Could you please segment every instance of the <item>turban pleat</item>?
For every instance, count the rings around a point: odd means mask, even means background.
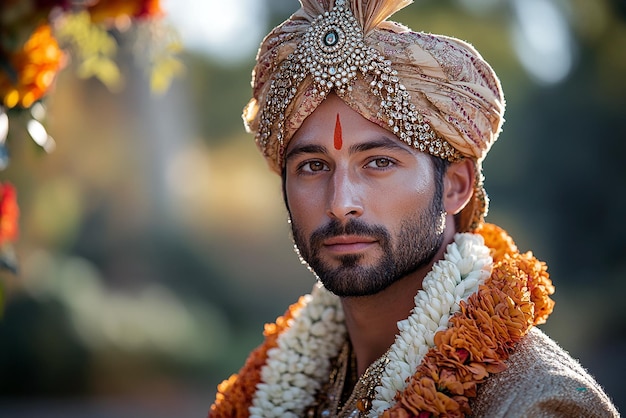
[[[467,210],[477,212],[472,216],[463,216],[464,219],[473,219],[472,226],[486,214],[486,196],[482,187],[481,163],[501,131],[505,104],[500,83],[494,71],[471,45],[456,38],[412,31],[400,24],[387,20],[391,15],[411,3],[411,0],[347,0],[347,5],[362,31],[363,49],[378,57],[376,63],[379,67],[388,64],[397,76],[398,84],[409,93],[410,102],[435,134],[455,150],[461,158],[469,158],[475,161],[477,173],[475,202],[471,202]],[[244,120],[248,129],[257,135],[257,141],[272,169],[280,173],[283,154],[291,138],[303,122],[319,105],[325,97],[313,75],[290,74],[290,66],[298,64],[294,56],[320,20],[336,11],[337,0],[301,0],[302,7],[286,21],[277,27],[262,41],[252,79],[253,97],[244,111]],[[367,119],[391,130],[383,99],[371,87],[379,81],[375,72],[359,70],[349,81],[349,88],[343,85],[335,91],[346,103]],[[468,230],[470,224],[460,227]]]

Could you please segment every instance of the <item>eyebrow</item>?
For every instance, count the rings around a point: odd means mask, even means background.
[[[285,158],[285,162],[292,158],[304,154],[327,154],[328,152],[326,147],[321,145],[308,144],[306,145],[298,146],[286,154]]]
[[[349,148],[349,153],[354,154],[374,149],[382,149],[402,151],[410,154],[412,152],[400,144],[397,139],[392,139],[383,135],[380,139],[365,142],[352,145]],[[307,144],[293,148],[286,156],[285,162],[294,157],[304,154],[327,154],[328,150],[325,146],[314,144]]]
[[[355,153],[367,151],[373,149],[383,149],[401,151],[405,152],[410,154],[411,152],[405,147],[400,143],[398,139],[394,139],[384,136],[379,139],[352,145],[348,151],[353,154]]]

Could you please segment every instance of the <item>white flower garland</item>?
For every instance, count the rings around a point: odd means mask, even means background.
[[[277,347],[268,351],[267,361],[261,372],[261,379],[249,410],[251,418],[292,417],[301,417],[305,409],[314,402],[314,396],[328,376],[331,359],[337,356],[346,334],[341,300],[320,285],[316,285],[303,306],[290,321],[286,330],[277,338]],[[393,405],[396,392],[405,390],[406,380],[414,373],[426,354],[434,345],[434,334],[448,327],[449,318],[460,309],[459,303],[478,290],[478,286],[491,275],[493,261],[481,235],[465,233],[455,235],[455,241],[448,246],[444,258],[436,263],[423,280],[422,288],[415,297],[415,307],[408,318],[398,323],[399,333],[389,351],[389,361],[383,373],[381,384],[376,390],[376,394],[369,417],[376,417]]]
[[[328,291],[320,285],[315,285],[311,295],[306,296],[305,304],[288,323],[289,328],[277,338],[277,347],[268,351],[267,361],[261,372],[261,381],[257,386],[257,390],[249,411],[251,418],[300,417],[307,406],[313,403],[315,394],[319,389],[323,380],[328,377],[331,359],[337,356],[346,334],[343,311],[339,298]]]

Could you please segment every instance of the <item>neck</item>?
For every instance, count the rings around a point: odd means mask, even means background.
[[[358,374],[362,375],[369,366],[386,352],[393,343],[398,332],[397,323],[407,318],[414,307],[414,298],[418,291],[422,289],[422,282],[426,274],[431,270],[434,263],[443,258],[447,245],[453,241],[455,231],[446,227],[443,244],[431,262],[418,270],[404,277],[379,293],[370,296],[341,298],[346,320],[346,325],[351,343],[356,356]]]

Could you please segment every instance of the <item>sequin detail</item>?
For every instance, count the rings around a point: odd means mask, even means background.
[[[258,143],[266,155],[274,134],[280,146],[279,156],[284,154],[285,140],[285,114],[297,93],[301,83],[309,76],[313,79],[312,93],[324,97],[333,91],[340,96],[348,94],[352,89],[352,83],[359,74],[368,79],[371,93],[380,99],[380,116],[388,125],[388,129],[409,145],[419,150],[450,161],[455,161],[462,158],[461,154],[445,140],[439,137],[411,102],[411,97],[388,60],[375,49],[365,44],[363,30],[344,0],[338,0],[332,9],[320,15],[313,21],[294,51],[280,65],[270,83],[267,105],[263,107],[257,138]]]

